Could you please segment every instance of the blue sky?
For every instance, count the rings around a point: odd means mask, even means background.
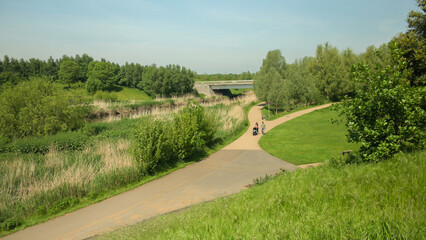
[[[106,0],[76,0],[64,1],[34,0],[0,0],[0,56],[28,59],[32,57],[46,59],[50,56],[57,59],[64,54],[71,55],[87,53],[97,59],[103,58],[121,64],[132,62],[149,65],[154,63],[158,65],[177,64],[187,67],[199,73],[240,73],[244,71],[258,72],[263,59],[269,50],[280,49],[288,63],[305,56],[313,56],[317,45],[327,42],[341,50],[349,47],[356,53],[361,53],[370,45],[378,46],[389,41],[395,35],[406,30],[406,18],[410,10],[418,10],[415,0],[273,0],[197,1],[193,0],[171,1],[151,0],[147,1],[127,0],[114,1]]]

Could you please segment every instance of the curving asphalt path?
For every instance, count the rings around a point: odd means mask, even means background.
[[[84,239],[92,237],[100,233],[112,230],[121,226],[138,222],[166,213],[184,208],[194,204],[215,199],[239,192],[252,183],[254,179],[279,172],[283,169],[289,171],[295,170],[299,167],[270,155],[261,149],[258,143],[261,135],[252,136],[252,127],[250,127],[245,134],[235,141],[202,161],[192,164],[156,180],[143,185],[137,188],[68,214],[28,228],[5,237],[4,240],[15,239]],[[273,121],[265,121],[267,130],[294,118],[321,108],[327,107],[331,104],[328,104],[294,113]],[[254,126],[255,122],[261,123],[261,111],[262,105],[258,104],[251,109],[249,113],[250,126]]]

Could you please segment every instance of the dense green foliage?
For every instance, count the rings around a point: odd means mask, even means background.
[[[292,64],[286,64],[285,59],[279,50],[269,51],[259,71],[254,78],[254,88],[256,95],[260,100],[269,102],[277,114],[280,111],[290,109],[295,107],[321,103],[325,101],[338,101],[347,96],[353,96],[356,83],[350,80],[351,66],[359,62],[364,62],[369,65],[373,66],[378,63],[387,62],[389,57],[386,53],[386,44],[377,49],[373,46],[368,47],[365,53],[356,56],[351,49],[346,49],[340,52],[328,43],[317,45],[316,53],[314,57],[305,57],[297,60]],[[384,53],[381,59],[376,58],[374,53],[376,49]]]
[[[116,81],[116,76],[115,69],[114,65],[108,62],[92,61],[89,65],[87,74],[88,78],[86,84],[86,88],[87,92],[93,94],[99,90],[105,90],[112,86]]]
[[[206,114],[204,108],[194,102],[189,104],[173,116],[173,120],[165,119],[155,119],[151,117],[138,126],[134,133],[133,149],[132,152],[136,160],[141,163],[142,172],[149,174],[154,173],[166,165],[172,165],[179,160],[184,160],[191,156],[194,152],[201,150],[212,143],[216,131],[211,117]]]
[[[68,87],[70,87],[70,84],[73,83],[77,82],[79,77],[80,69],[79,65],[75,62],[70,60],[66,60],[61,62],[59,72],[58,70],[59,81],[64,83],[68,84]]]
[[[402,58],[402,51],[395,46],[397,45],[390,43],[390,54],[392,57],[392,63],[385,66],[378,65],[375,72],[371,72],[367,65],[359,65],[354,68],[354,79],[364,84],[356,89],[355,96],[351,99],[346,99],[343,104],[341,109],[347,120],[348,139],[353,142],[361,143],[360,153],[364,160],[369,161],[379,161],[390,157],[394,154],[402,150],[409,148],[423,148],[425,145],[425,138],[426,116],[425,107],[426,87],[412,87],[407,80],[407,74],[406,63]]]
[[[259,100],[264,101],[271,102],[272,106],[277,110],[284,105],[286,95],[284,82],[287,66],[285,59],[282,55],[280,50],[274,50],[268,52],[267,57],[263,61],[262,67],[259,72],[256,76],[253,84],[255,93]]]
[[[87,106],[79,104],[74,98],[72,98],[59,89],[55,88],[51,82],[39,78],[29,81],[20,83],[15,86],[11,85],[3,87],[3,89],[0,93],[0,127],[0,137],[7,138],[11,138],[33,136],[42,136],[54,134],[60,131],[76,130],[84,125],[86,116],[89,110]]]
[[[404,59],[407,63],[406,68],[408,71],[407,80],[409,80],[411,86],[426,86],[426,0],[417,0],[419,6],[422,12],[411,11],[407,19],[408,25],[408,31],[405,33],[401,33],[393,38],[392,42],[397,44],[398,48],[402,49]]]
[[[298,165],[312,163],[323,162],[329,159],[333,156],[338,157],[341,152],[348,150],[356,150],[360,147],[353,143],[347,143],[346,135],[346,129],[344,124],[333,124],[333,122],[338,122],[340,119],[337,112],[333,111],[329,108],[318,110],[299,117],[274,128],[259,140],[259,144],[263,149],[272,155],[291,163]]]
[[[83,150],[87,145],[89,141],[87,136],[78,132],[64,132],[53,135],[44,137],[33,137],[18,139],[8,143],[5,141],[0,143],[0,152],[8,152],[31,153],[40,153],[44,154],[52,150],[60,151],[71,150],[69,151],[79,150]]]
[[[313,80],[317,88],[325,99],[332,101],[339,101],[345,96],[353,91],[353,84],[349,78],[350,67],[354,63],[352,59],[353,54],[349,49],[343,54],[339,53],[338,49],[327,43],[324,46],[320,45],[317,47],[315,56],[310,63],[310,71]],[[345,63],[343,57],[347,58]]]
[[[426,152],[423,151],[408,155],[400,155],[392,160],[376,164],[348,165],[340,167],[322,166],[279,175],[273,179],[235,195],[198,205],[182,211],[161,216],[99,236],[99,239],[422,239],[425,234],[426,215],[424,211],[425,181],[424,175]]]
[[[352,99],[345,99],[340,112],[346,116],[349,141],[361,143],[360,154],[363,161],[381,161],[401,151],[425,147],[426,112],[426,88],[425,84],[426,54],[426,39],[425,35],[426,17],[426,1],[419,0],[418,4],[424,13],[411,11],[407,20],[409,29],[406,33],[397,35],[388,45],[388,57],[384,57],[379,53],[372,54],[373,64],[360,64],[353,69],[354,80],[360,82]]]
[[[177,96],[193,92],[194,80],[196,73],[184,67],[177,65],[168,65],[164,67],[157,67],[156,65],[144,66],[132,63],[121,66],[115,63],[107,62],[106,60],[96,61],[85,53],[81,56],[70,57],[65,55],[62,58],[55,60],[51,57],[46,61],[32,58],[28,61],[22,59],[18,60],[5,55],[2,61],[0,59],[0,86],[6,83],[17,84],[18,82],[25,81],[32,77],[40,77],[45,76],[52,80],[70,84],[77,81],[84,83],[88,92],[93,94],[98,90],[108,90],[113,84],[126,87],[137,88],[147,93],[152,97],[159,95],[164,97]]]

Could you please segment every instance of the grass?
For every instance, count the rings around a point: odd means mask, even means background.
[[[426,195],[424,178],[426,151],[421,151],[410,154],[401,154],[388,161],[371,164],[349,165],[334,167],[328,165],[282,174],[260,185],[255,186],[238,194],[211,202],[203,203],[176,213],[167,214],[99,236],[98,239],[424,239],[426,219],[424,200]]]
[[[135,88],[122,87],[118,87],[122,89],[118,91],[111,91],[116,93],[119,101],[134,100],[138,100],[147,101],[151,100],[151,96],[150,98],[145,92]]]
[[[276,115],[275,110],[271,109],[268,110],[268,105],[266,104],[262,109],[262,116],[265,116],[266,120],[271,121],[272,121],[281,117],[292,113],[298,111],[311,108],[316,106],[323,105],[321,104],[316,105],[296,106],[290,106],[285,108],[285,110],[280,110]]]
[[[10,233],[105,199],[158,178],[203,158],[205,155],[199,155],[195,156],[187,162],[180,162],[151,176],[141,176],[138,165],[131,157],[129,152],[132,130],[141,119],[130,119],[126,118],[119,121],[107,122],[95,122],[86,126],[80,133],[89,136],[87,147],[80,151],[58,151],[53,148],[45,154],[1,153],[0,159],[0,237]],[[204,154],[211,154],[238,137],[246,131],[248,127],[247,114],[248,108],[253,105],[246,99],[239,99],[235,101],[223,102],[217,106],[213,105],[206,108],[210,115],[221,116],[216,119],[219,129],[215,137],[215,144]],[[169,114],[174,113],[171,109]]]
[[[343,123],[331,123],[332,119],[337,120],[339,119],[338,113],[328,108],[319,110],[302,116],[276,127],[270,131],[260,139],[259,143],[262,148],[269,153],[279,158],[296,165],[322,162],[328,159],[332,156],[336,156],[340,153],[347,150],[356,150],[359,148],[357,144],[351,143],[347,143],[346,138],[346,129]]]
[[[230,89],[231,93],[236,96],[238,96],[243,94],[248,91],[253,91],[253,89]]]

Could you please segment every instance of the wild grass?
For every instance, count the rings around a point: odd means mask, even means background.
[[[338,113],[328,108],[319,110],[302,116],[276,127],[263,136],[259,142],[260,146],[269,153],[281,159],[297,165],[322,162],[328,159],[332,156],[337,156],[342,152],[348,150],[357,150],[359,146],[353,143],[347,143],[346,136],[346,129],[343,122],[338,122],[339,118]],[[332,123],[333,119],[336,123]]]
[[[424,200],[426,196],[424,175],[426,151],[409,154],[401,154],[391,160],[373,164],[347,165],[340,167],[323,166],[282,174],[260,185],[255,186],[238,194],[211,202],[203,203],[176,213],[167,214],[132,226],[125,227],[98,237],[97,239],[424,239],[425,234],[426,214]]]
[[[53,149],[46,154],[21,154],[13,153],[5,155],[0,166],[0,204],[1,226],[3,231],[9,230],[7,224],[7,220],[19,217],[22,225],[25,219],[38,215],[55,214],[70,206],[59,208],[56,203],[74,197],[80,198],[90,194],[95,195],[105,191],[105,189],[116,189],[124,184],[139,180],[138,166],[127,151],[129,147],[129,140],[120,139],[115,143],[104,141],[97,142],[94,146],[81,151],[65,151],[59,152]],[[105,181],[105,176],[113,179],[126,175],[124,182]]]
[[[124,118],[129,118],[133,119],[138,118],[145,116],[151,115],[155,115],[155,116],[172,114],[177,112],[185,106],[187,102],[195,100],[205,107],[211,107],[222,104],[226,106],[235,105],[247,106],[252,102],[257,101],[256,97],[253,92],[249,92],[244,95],[239,96],[235,98],[219,97],[214,96],[206,97],[202,99],[197,97],[194,95],[186,95],[181,97],[165,98],[157,98],[155,102],[161,104],[153,104],[148,108],[144,108],[136,109],[126,114],[114,115],[110,115],[102,121],[111,122],[120,120]],[[99,108],[108,109],[114,109],[114,103],[106,103],[102,101],[95,101],[95,103]]]
[[[120,192],[131,187],[135,187],[145,182],[159,177],[171,171],[184,166],[189,163],[179,163],[152,176],[142,177],[139,166],[130,155],[129,148],[134,126],[144,119],[135,119],[125,118],[118,121],[89,123],[81,132],[75,133],[87,136],[89,144],[81,150],[70,151],[65,149],[61,151],[56,148],[51,148],[44,154],[12,152],[0,154],[0,236],[20,227],[30,225],[45,220],[74,208],[83,206]],[[210,153],[236,138],[245,131],[248,126],[246,116],[249,100],[241,98],[234,101],[229,100],[218,105],[206,107],[208,114],[215,116],[218,129],[215,139],[215,143],[206,153]],[[170,117],[174,110],[169,110],[164,112],[149,112],[159,117]],[[195,156],[191,162],[197,161],[199,156]]]

